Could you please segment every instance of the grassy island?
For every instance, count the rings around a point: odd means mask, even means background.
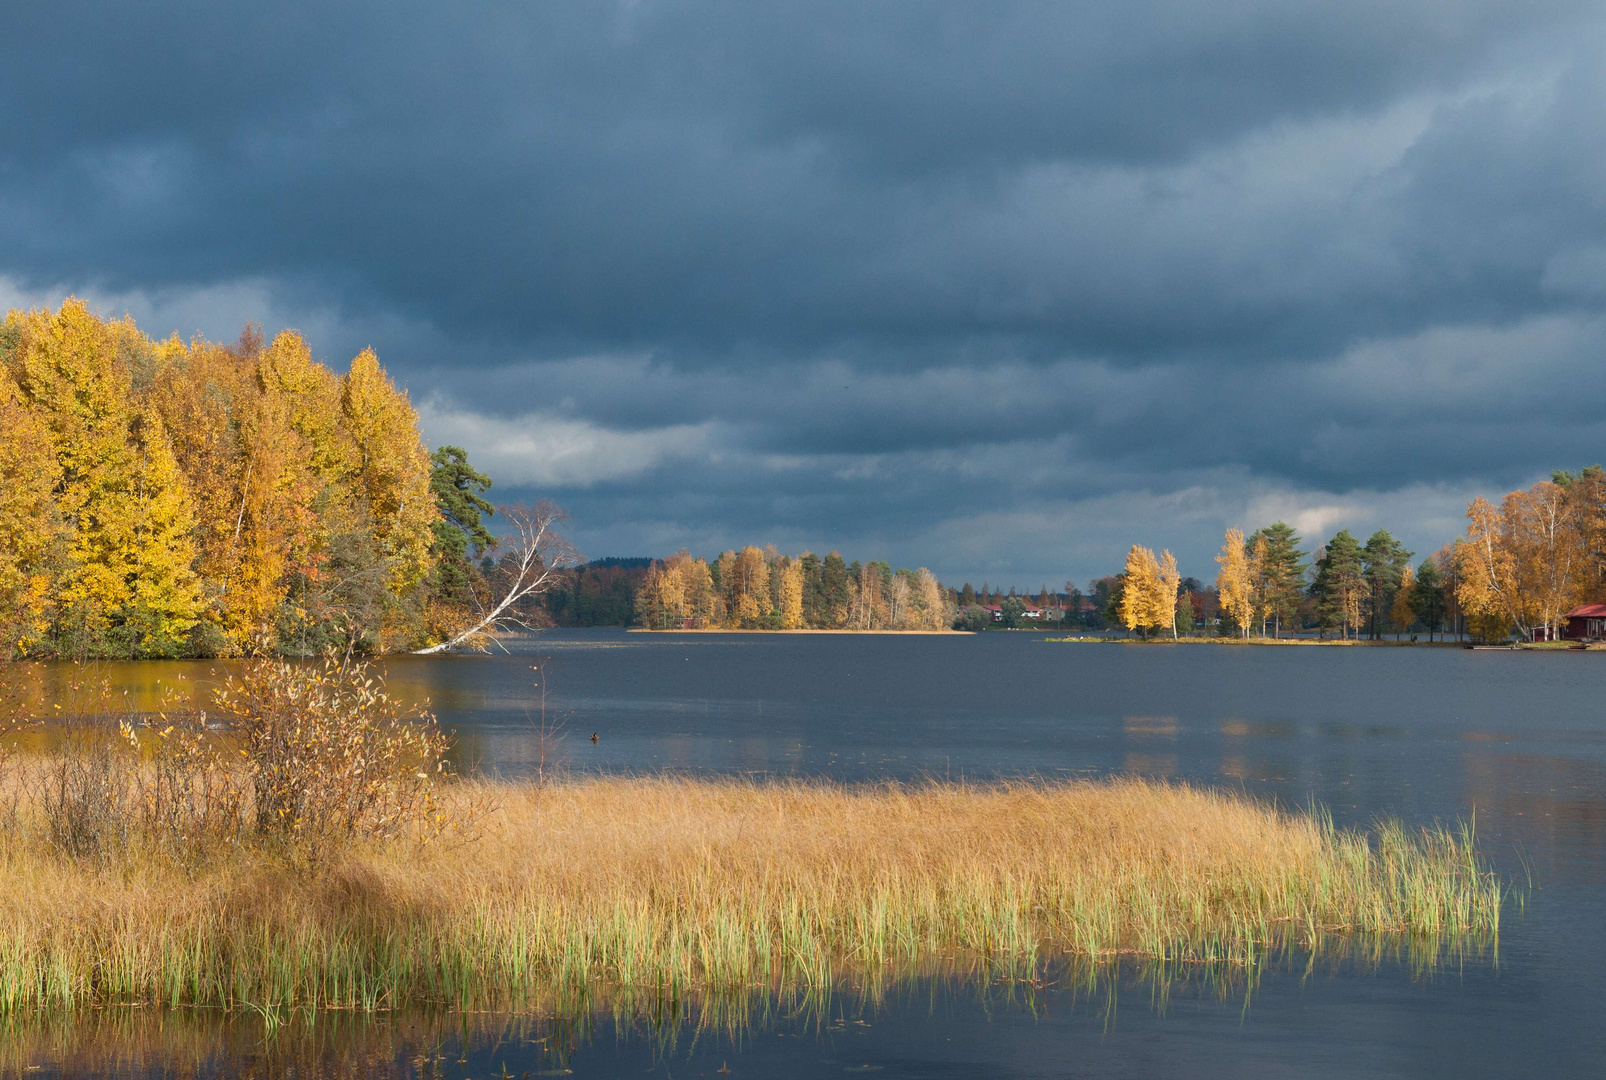
[[[356,840],[309,861],[247,841],[188,861],[133,841],[91,857],[68,857],[49,842],[48,808],[29,801],[27,784],[10,792],[15,820],[0,842],[0,1010],[73,1009],[116,1003],[237,1007],[387,1009],[430,1002],[472,1008],[619,988],[668,995],[772,987],[822,987],[911,964],[975,961],[1004,977],[1028,973],[1053,956],[1249,966],[1280,948],[1313,949],[1354,934],[1407,935],[1418,941],[1492,940],[1498,929],[1504,886],[1477,857],[1468,833],[1382,827],[1369,835],[1335,829],[1319,815],[1286,812],[1240,795],[1141,781],[849,787],[830,784],[663,778],[577,779],[538,786],[460,782],[444,785],[433,813],[472,823],[459,834]]]

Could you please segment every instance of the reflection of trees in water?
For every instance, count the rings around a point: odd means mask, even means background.
[[[1417,982],[1433,980],[1440,971],[1493,962],[1495,943],[1374,935],[1336,938],[1315,953],[1273,949],[1251,964],[1179,964],[1056,958],[1022,969],[1001,968],[977,957],[882,972],[854,981],[816,988],[749,987],[742,990],[679,996],[646,990],[614,989],[533,1001],[518,1013],[427,1011],[392,1014],[332,1010],[281,1012],[271,1008],[161,1010],[113,1007],[75,1015],[13,1016],[0,1021],[0,1078],[46,1075],[160,1078],[218,1077],[269,1080],[292,1076],[312,1080],[561,1075],[574,1064],[573,1055],[593,1044],[637,1043],[658,1063],[740,1054],[757,1040],[778,1035],[821,1041],[887,1014],[937,1015],[967,1006],[993,1011],[1083,1010],[1114,1025],[1119,1001],[1136,998],[1159,1013],[1182,1001],[1245,1008],[1268,978],[1361,977],[1402,970]]]

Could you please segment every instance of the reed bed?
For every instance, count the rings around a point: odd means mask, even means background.
[[[579,779],[536,786],[458,781],[440,789],[440,814],[478,818],[472,834],[354,841],[308,865],[263,846],[240,842],[196,862],[132,844],[94,859],[70,858],[48,843],[25,793],[0,844],[0,1012],[71,1010],[114,1003],[238,1008],[386,1010],[436,1002],[454,1008],[491,1008],[612,993],[667,997],[771,988],[804,993],[924,966],[965,965],[1000,978],[1027,978],[1056,958],[1248,967],[1289,949],[1316,954],[1340,940],[1402,937],[1431,947],[1494,940],[1505,888],[1478,856],[1469,829],[1340,831],[1320,814],[1288,812],[1238,794],[1130,779],[1097,782],[851,786],[817,783],[641,777]]]

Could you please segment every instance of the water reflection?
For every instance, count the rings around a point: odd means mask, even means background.
[[[1536,882],[1520,915],[1508,910],[1498,948],[1424,962],[1423,950],[1385,942],[1375,955],[1281,960],[1249,976],[1130,972],[1097,990],[1062,974],[1015,986],[927,974],[876,992],[842,985],[822,1007],[757,994],[751,1021],[715,1023],[698,1003],[668,1002],[658,1015],[609,1007],[518,1019],[299,1017],[306,1039],[265,1043],[262,1021],[107,1012],[50,1029],[16,1020],[1,1041],[6,1072],[54,1060],[29,1076],[146,1070],[160,1058],[174,1075],[501,1075],[571,1068],[576,1076],[639,1073],[801,1076],[880,1068],[890,1075],[1042,1075],[1347,1076],[1588,1075],[1606,1052],[1606,721],[1599,707],[1606,657],[1400,649],[1224,649],[1049,645],[1023,634],[943,638],[644,636],[548,634],[527,655],[388,662],[391,690],[412,701],[427,699],[461,737],[463,766],[518,777],[555,761],[573,772],[677,770],[867,780],[889,777],[1100,776],[1124,771],[1242,789],[1293,807],[1322,803],[1341,825],[1367,825],[1386,815],[1420,823],[1475,818],[1480,842],[1509,880]],[[179,681],[197,701],[231,669],[228,663],[102,665],[140,708],[154,708],[164,687]],[[26,667],[35,701],[48,702],[67,676],[46,664]],[[548,696],[545,729],[534,687],[537,666]]]
[[[1001,1023],[1057,1036],[1052,1057],[1094,1055],[1125,1042],[1147,1043],[1175,1017],[1223,1030],[1241,1026],[1265,990],[1299,986],[1317,994],[1334,979],[1364,975],[1387,963],[1412,964],[1410,943],[1392,942],[1380,948],[1342,951],[1322,961],[1288,956],[1256,967],[1048,966],[1026,979],[999,979],[984,968],[914,973],[878,981],[780,993],[760,988],[741,993],[677,999],[646,991],[561,1007],[535,1006],[516,1013],[427,1011],[398,1014],[282,1012],[271,1007],[160,1012],[112,1007],[83,1016],[13,1016],[0,1022],[0,1077],[281,1078],[416,1078],[657,1075],[837,1075],[860,1070],[946,1075],[952,1070],[996,1071],[1011,1055],[993,1040],[973,1037]],[[1458,976],[1493,970],[1486,958],[1462,958]],[[1186,1072],[1187,1046],[1180,1046],[1156,1058]],[[1418,985],[1430,985],[1439,968],[1421,962],[1411,967]]]

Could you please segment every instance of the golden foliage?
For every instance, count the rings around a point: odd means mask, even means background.
[[[332,635],[378,648],[418,635],[418,587],[430,567],[437,508],[429,484],[431,468],[408,397],[390,382],[370,349],[358,356],[344,381],[314,361],[301,336],[286,330],[264,349],[259,336],[245,335],[238,346],[147,340],[129,320],[104,321],[70,298],[56,311],[10,312],[0,362],[0,478],[17,477],[0,496],[0,650],[58,654],[169,655],[182,651],[239,653],[274,646],[287,626],[311,649]]]
[[[1594,529],[1593,510],[1559,484],[1544,480],[1526,491],[1510,492],[1497,508],[1479,496],[1467,507],[1468,526],[1466,536],[1455,544],[1454,556],[1459,578],[1455,596],[1484,639],[1501,640],[1513,625],[1526,637],[1538,629],[1560,630],[1564,613],[1588,597],[1592,582],[1588,540]]]
[[[59,472],[52,437],[43,424],[23,406],[18,389],[9,372],[0,365],[0,660],[29,651],[47,635],[54,610],[58,547],[64,530],[51,497]]]
[[[1403,633],[1415,623],[1417,616],[1411,604],[1415,587],[1415,572],[1408,564],[1403,570],[1400,584],[1395,593],[1389,616],[1390,623],[1397,633]]]
[[[803,574],[801,566],[797,560],[788,557],[781,559],[779,567],[779,593],[776,605],[780,615],[782,629],[798,629],[803,627]]]
[[[1229,615],[1239,628],[1242,636],[1248,637],[1257,613],[1254,591],[1254,582],[1259,575],[1245,546],[1245,540],[1241,529],[1234,527],[1227,530],[1221,552],[1215,559],[1221,567],[1216,580],[1221,609]]]

